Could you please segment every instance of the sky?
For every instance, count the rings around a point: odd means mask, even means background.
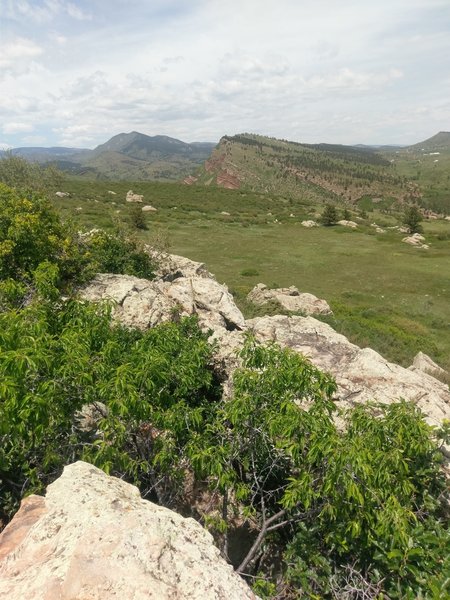
[[[250,132],[301,142],[316,143],[414,144],[450,127],[450,0],[0,0],[0,146],[64,146],[92,148],[121,132],[137,131],[150,135],[168,135],[187,142],[204,141],[217,142],[223,135]]]

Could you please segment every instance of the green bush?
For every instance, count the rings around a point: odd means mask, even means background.
[[[80,458],[93,462],[105,470],[140,484],[142,492],[160,500],[166,495],[176,495],[181,490],[170,482],[181,475],[180,453],[189,436],[201,432],[210,401],[216,399],[215,384],[209,365],[211,349],[193,319],[183,320],[179,323],[167,323],[144,333],[111,324],[109,308],[70,301],[59,305],[41,301],[22,310],[0,313],[0,489],[0,511],[10,517],[22,495],[40,491],[59,474],[64,465]],[[79,410],[102,402],[107,411],[92,432],[79,427]],[[157,433],[152,445],[147,444],[152,431]],[[164,480],[164,493],[156,484]]]
[[[64,180],[64,174],[52,165],[43,166],[38,164],[27,161],[24,158],[8,153],[5,157],[0,158],[0,182],[23,193],[33,191],[40,194],[46,194],[54,192],[60,187]]]
[[[96,230],[87,235],[81,235],[68,224],[64,224],[49,202],[44,198],[32,192],[26,194],[18,192],[0,183],[0,282],[15,280],[15,295],[12,291],[12,284],[0,284],[1,303],[9,304],[8,296],[15,305],[21,302],[16,298],[19,284],[24,292],[35,284],[35,273],[41,263],[50,263],[57,267],[58,276],[54,283],[60,289],[85,281],[100,271],[104,272],[123,273],[149,278],[153,277],[153,265],[149,256],[137,241],[128,237],[122,232],[118,230],[111,234]]]

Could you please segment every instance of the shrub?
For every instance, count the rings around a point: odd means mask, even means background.
[[[140,206],[133,206],[130,212],[130,222],[133,228],[143,230],[147,230],[148,228],[144,215]]]
[[[16,281],[15,285],[3,283],[0,287],[0,303],[20,305],[20,300],[17,295],[20,285],[24,294],[36,285],[35,272],[43,262],[55,265],[59,274],[53,283],[60,289],[73,286],[88,279],[98,272],[124,273],[141,277],[152,278],[153,274],[152,260],[139,243],[118,230],[111,234],[96,230],[87,235],[80,235],[69,225],[62,222],[59,216],[47,200],[32,192],[26,194],[18,192],[0,183],[0,281]]]
[[[27,162],[24,158],[7,153],[4,157],[0,159],[0,182],[10,187],[22,192],[28,192],[33,191],[40,194],[47,194],[53,192],[59,188],[65,179],[62,172],[52,165],[43,166],[36,163]]]
[[[338,215],[336,207],[332,205],[327,204],[324,209],[324,210],[320,219],[323,225],[328,226],[332,226],[336,224],[338,220]]]
[[[403,218],[403,222],[408,228],[411,234],[415,233],[419,233],[423,231],[423,229],[420,223],[423,219],[421,214],[417,206],[413,205],[412,206],[408,206],[405,210]]]

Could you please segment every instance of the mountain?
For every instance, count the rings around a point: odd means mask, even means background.
[[[150,136],[134,131],[130,133],[120,133],[92,150],[60,147],[48,148],[16,148],[11,152],[29,160],[44,163],[52,163],[62,170],[74,175],[98,179],[121,180],[150,180],[154,179],[179,180],[188,175],[206,160],[215,146],[214,143],[201,142],[187,143],[164,135]]]
[[[316,200],[355,202],[365,196],[387,197],[402,200],[418,194],[415,186],[397,173],[390,160],[384,157],[382,153],[370,147],[349,146],[330,144],[306,144],[245,133],[239,135],[223,137],[208,159],[195,175],[185,179],[188,184],[216,185],[222,187],[236,189],[246,189],[259,192]]]
[[[77,155],[87,151],[88,150],[68,147],[19,147],[17,148],[10,148],[4,152],[0,152],[0,156],[3,154],[10,153],[14,155],[20,156],[30,161],[43,163],[51,161],[59,160]]]
[[[415,152],[419,151],[434,152],[438,151],[441,152],[450,152],[450,132],[442,131],[429,138],[424,141],[410,146],[405,149],[408,152]]]

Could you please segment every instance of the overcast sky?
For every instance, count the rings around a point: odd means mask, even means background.
[[[55,145],[94,147],[118,133],[136,130],[149,135],[164,134],[187,141],[218,141],[222,135],[243,132],[254,132],[296,141],[340,143],[416,143],[442,130],[450,130],[450,0],[0,0],[0,143],[12,146]]]

